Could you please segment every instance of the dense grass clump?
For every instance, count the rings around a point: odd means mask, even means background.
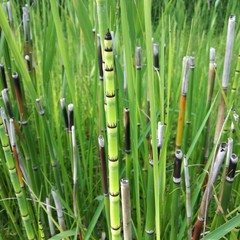
[[[239,90],[240,72],[240,1],[173,1],[142,0],[130,1],[121,0],[71,1],[54,0],[46,1],[1,1],[0,14],[0,199],[0,239],[158,239],[239,239],[240,213],[240,179],[238,159],[240,154],[240,132],[239,128],[240,100]]]

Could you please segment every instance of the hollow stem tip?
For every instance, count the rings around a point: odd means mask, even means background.
[[[154,65],[154,69],[157,71],[159,71],[159,45],[155,43],[153,45],[153,51]]]
[[[237,164],[238,160],[238,156],[236,154],[232,154],[230,158],[230,163],[229,165],[227,174],[226,179],[229,182],[233,182],[235,174]]]

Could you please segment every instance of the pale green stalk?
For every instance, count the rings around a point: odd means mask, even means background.
[[[154,82],[153,69],[152,38],[152,34],[151,13],[152,1],[146,0],[144,0],[144,13],[145,21],[146,41],[147,63],[147,68],[148,84],[150,99],[150,104],[151,126],[152,141],[153,155],[153,164],[154,186],[155,214],[156,236],[156,240],[160,240],[161,229],[160,222],[160,213],[159,206],[160,202],[159,195],[159,184],[158,179],[159,181],[158,169],[157,142],[156,131],[157,127],[156,126],[157,122],[156,117],[156,112],[155,93]]]
[[[52,208],[50,204],[50,198],[48,197],[46,197],[46,207],[48,219],[49,227],[51,236],[54,236],[55,234],[55,230],[54,225],[52,219]]]

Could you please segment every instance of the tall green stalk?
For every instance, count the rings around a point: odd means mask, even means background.
[[[105,73],[106,88],[105,92],[106,98],[106,115],[107,127],[108,149],[109,173],[109,186],[110,192],[109,190],[110,198],[110,219],[111,227],[112,239],[115,240],[121,239],[120,218],[120,210],[119,187],[119,178],[118,155],[118,132],[117,119],[116,108],[117,110],[116,101],[116,94],[114,80],[114,66],[113,62],[112,41],[112,37],[109,31],[106,35],[104,42],[105,52],[105,70],[104,75]]]
[[[152,38],[152,34],[151,13],[152,1],[146,0],[144,0],[144,13],[145,21],[146,41],[147,63],[147,68],[148,84],[150,99],[150,104],[151,126],[152,141],[153,155],[153,166],[154,186],[155,214],[156,236],[157,240],[160,240],[161,229],[160,222],[160,211],[159,207],[160,203],[159,192],[159,184],[158,179],[159,181],[158,166],[157,145],[156,128],[157,130],[156,123],[157,125],[156,114],[155,89],[154,83],[153,68],[153,63]]]

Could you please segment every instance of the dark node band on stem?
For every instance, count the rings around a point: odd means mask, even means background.
[[[7,90],[7,83],[6,78],[5,69],[3,64],[0,64],[1,74],[2,86],[4,90],[6,88]]]
[[[153,235],[155,232],[155,230],[148,230],[146,229],[145,231],[147,235]]]
[[[105,36],[105,40],[110,40],[108,41],[112,40],[112,37],[110,32],[108,28],[108,31]]]
[[[113,129],[117,127],[117,123],[113,123],[111,124],[107,123],[107,127],[111,129]]]
[[[111,226],[111,229],[115,231],[117,231],[122,227],[120,226],[116,228]]]
[[[118,157],[114,158],[110,158],[109,156],[108,160],[111,162],[117,162],[118,161]]]
[[[8,89],[6,88],[2,90],[2,97],[7,111],[10,118],[14,118],[11,106],[9,101],[8,94]]]
[[[108,194],[112,197],[118,197],[119,196],[119,192],[115,193],[108,192],[110,193]]]
[[[114,98],[115,97],[115,93],[114,92],[112,93],[107,93],[106,91],[106,97],[109,98]]]

